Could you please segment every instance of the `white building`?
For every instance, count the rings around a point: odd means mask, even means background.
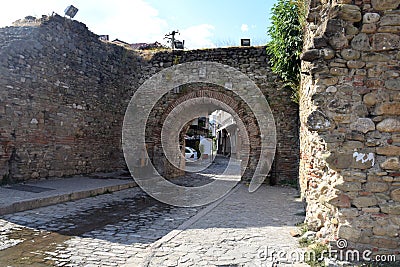
[[[217,141],[217,154],[220,154],[237,158],[239,157],[239,152],[241,148],[241,144],[239,136],[239,130],[235,120],[231,114],[222,110],[217,110],[211,114],[215,124]]]

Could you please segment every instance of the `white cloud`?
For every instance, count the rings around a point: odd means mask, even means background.
[[[167,27],[168,25],[166,21],[158,17],[158,11],[148,4],[143,0],[121,0],[117,1],[101,0],[90,0],[93,6],[99,5],[104,13],[104,17],[100,17],[96,14],[91,15],[97,19],[92,22],[87,24],[93,31],[99,34],[111,34],[113,38],[117,38],[129,42],[148,42],[161,41],[167,31]]]
[[[71,4],[75,6],[79,9],[75,19],[86,24],[90,30],[97,34],[109,34],[111,39],[117,38],[127,42],[148,42],[161,41],[165,34],[168,30],[166,21],[158,17],[158,11],[143,0],[116,0],[112,1],[106,0],[60,0],[56,1],[52,0],[16,0],[12,1],[8,1],[0,11],[0,27],[11,25],[12,22],[28,15],[33,15],[39,17],[43,14],[51,14],[53,11],[64,16],[64,9]]]
[[[246,24],[242,24],[241,27],[241,31],[243,32],[247,32],[249,30],[249,26]]]
[[[7,1],[7,5],[3,3],[2,7],[0,11],[0,27],[9,26],[15,21],[29,15],[39,17],[44,14],[46,15],[52,13],[53,10],[51,6],[54,6],[53,1],[49,0],[27,1],[16,0],[12,1]]]
[[[207,24],[200,24],[202,25],[198,25],[187,28],[181,31],[181,36],[177,38],[180,39],[185,40],[185,48],[191,49],[204,48],[213,48],[217,46],[212,42],[211,38],[213,35],[214,26]]]
[[[163,42],[164,35],[171,31],[167,21],[159,17],[159,11],[143,0],[69,0],[15,0],[8,1],[4,8],[0,9],[0,27],[10,25],[14,21],[29,15],[39,17],[44,14],[51,14],[53,11],[63,16],[65,8],[69,5],[73,5],[79,9],[77,14],[74,19],[86,24],[90,30],[99,35],[108,34],[112,40],[117,38],[130,43],[141,42],[152,42],[156,41]],[[185,29],[181,30],[181,34],[176,38],[180,40],[185,40],[185,47],[191,49],[216,47],[212,40],[214,27],[209,24],[193,25]]]

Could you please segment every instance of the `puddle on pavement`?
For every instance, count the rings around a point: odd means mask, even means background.
[[[4,250],[0,250],[0,266],[7,266],[18,267],[33,266],[37,267],[48,266],[55,266],[55,262],[51,258],[46,252],[54,252],[62,247],[64,242],[70,239],[74,236],[78,236],[91,231],[101,229],[107,225],[117,223],[133,214],[138,213],[142,210],[155,206],[156,210],[167,210],[169,206],[161,203],[148,196],[142,196],[118,202],[112,202],[106,206],[86,210],[86,211],[49,222],[48,225],[60,225],[60,229],[56,231],[50,231],[49,229],[39,230],[23,227],[14,229],[5,235],[7,239],[20,240],[24,241]]]
[[[12,239],[23,240],[22,242],[7,249],[0,251],[0,266],[7,266],[20,267],[31,266],[40,267],[55,266],[55,262],[50,259],[44,259],[49,256],[44,252],[51,252],[56,250],[59,245],[71,238],[71,237],[62,235],[58,233],[35,230],[28,228],[21,228],[23,229],[14,230],[6,234],[7,238]]]
[[[64,235],[73,236],[78,236],[91,231],[101,229],[107,225],[111,224],[115,224],[130,216],[156,204],[162,205],[164,210],[167,205],[161,203],[148,196],[144,196],[142,197],[138,197],[131,199],[126,199],[120,202],[112,202],[104,207],[93,208],[84,212],[71,216],[63,218],[57,221],[52,221],[51,224],[66,224],[71,226],[58,230],[57,232]]]
[[[48,222],[44,225],[32,225],[29,223],[14,222],[22,226],[12,230],[9,233],[3,234],[8,239],[23,241],[6,249],[0,251],[0,267],[5,266],[19,267],[32,266],[36,267],[53,266],[57,265],[56,259],[51,256],[64,247],[64,243],[75,236],[80,236],[91,231],[103,229],[106,225],[112,225],[128,219],[132,219],[131,214],[140,214],[141,211],[151,208],[151,212],[156,214],[160,211],[164,212],[173,209],[169,205],[162,203],[145,194],[138,196],[124,199],[123,201],[116,201],[108,203],[104,206],[93,207],[75,214],[67,215],[62,218],[57,218]],[[153,220],[158,216],[151,216]]]

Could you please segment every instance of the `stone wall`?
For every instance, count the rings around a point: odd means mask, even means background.
[[[301,144],[300,181],[303,196],[308,204],[306,222],[314,229],[318,231],[317,236],[326,240],[341,238],[347,239],[351,247],[372,249],[376,253],[398,252],[400,245],[399,233],[400,225],[400,80],[400,17],[399,0],[337,0],[327,1],[312,0],[309,7],[304,48],[302,56],[302,81],[300,111],[301,128],[300,133]]]
[[[201,50],[166,52],[161,52],[154,55],[149,62],[149,66],[144,67],[152,73],[161,69],[158,66],[168,67],[174,64],[195,61],[209,61],[218,62],[236,68],[248,76],[260,89],[266,97],[273,114],[275,121],[277,133],[277,144],[275,160],[271,173],[271,183],[284,182],[288,182],[295,183],[298,176],[299,147],[298,136],[298,107],[290,99],[290,90],[282,89],[282,84],[277,81],[277,77],[271,71],[268,61],[265,48],[263,47],[234,47],[232,48],[206,49]],[[164,110],[167,110],[171,103],[165,100]],[[173,99],[182,96],[182,93],[170,98]],[[205,89],[202,85],[198,90]],[[161,114],[164,111],[160,110]]]
[[[192,105],[192,109],[196,109],[196,106],[207,104],[207,113],[219,109],[230,111],[225,109],[225,105],[229,106],[237,115],[244,125],[237,123],[240,132],[247,132],[250,142],[243,140],[250,146],[249,157],[249,162],[242,167],[246,169],[242,177],[243,180],[250,180],[253,176],[255,170],[260,157],[261,140],[260,135],[261,130],[255,117],[250,107],[237,95],[232,91],[228,91],[223,87],[205,83],[193,83],[180,86],[179,92],[170,92],[158,101],[149,117],[146,128],[146,140],[151,147],[150,151],[154,154],[163,155],[163,148],[161,142],[161,133],[164,122],[173,109],[183,103],[189,100],[199,100]],[[161,164],[162,169],[158,166],[159,172],[169,176],[177,176],[174,174],[183,174],[171,166],[168,168],[165,164]],[[285,172],[284,169],[280,169],[282,172],[281,176],[271,178],[292,180],[296,181],[295,176],[292,172]],[[182,139],[180,143],[183,147],[184,143]],[[204,114],[198,113],[197,116],[203,116]],[[244,133],[239,136],[245,137]],[[218,105],[218,102],[224,104]],[[289,178],[287,175],[291,175]]]
[[[56,15],[27,23],[21,22],[19,26],[0,29],[0,102],[0,180],[7,182],[90,173],[100,171],[114,171],[125,167],[121,151],[121,130],[124,113],[128,103],[134,92],[147,78],[161,70],[175,64],[199,60],[219,62],[236,68],[250,77],[262,91],[267,99],[274,115],[277,128],[278,145],[273,172],[276,181],[281,180],[295,181],[298,173],[298,107],[290,101],[290,92],[284,89],[270,69],[264,47],[223,48],[186,51],[169,51],[144,54],[112,44],[99,41],[98,36],[88,31],[85,25]],[[161,109],[168,107],[171,103],[167,102]]]
[[[126,106],[131,96],[132,90],[138,83],[137,67],[142,59],[124,48],[99,41],[98,36],[90,32],[84,24],[66,19],[59,16],[44,18],[21,27],[9,27],[0,29],[0,160],[0,180],[8,182],[49,177],[55,177],[100,171],[108,171],[123,168],[125,163],[121,157],[121,125]]]

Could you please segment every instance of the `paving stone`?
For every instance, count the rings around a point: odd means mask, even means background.
[[[65,241],[55,245],[53,250],[47,248],[43,254],[43,259],[56,261],[56,265],[69,266],[139,266],[147,264],[151,266],[184,266],[213,266],[232,263],[250,266],[258,260],[259,247],[272,246],[277,249],[289,246],[297,247],[297,240],[290,236],[290,230],[295,229],[294,224],[302,221],[303,217],[294,214],[303,207],[301,203],[295,201],[296,190],[286,187],[272,187],[262,186],[256,193],[249,194],[245,185],[241,185],[239,189],[206,214],[198,217],[188,229],[175,230],[176,236],[156,247],[150,247],[158,240],[197,214],[204,208],[183,208],[173,207],[154,201],[139,211],[136,210],[136,199],[146,196],[138,187],[114,193],[41,208],[28,212],[22,212],[9,215],[0,220],[0,247],[13,247],[19,242],[8,238],[9,233],[17,230],[30,229],[34,235],[42,236],[50,233],[50,230],[64,234],[68,234]],[[105,214],[103,220],[113,216],[103,212],[122,205],[128,210],[125,215],[105,224],[96,219],[100,214]],[[37,231],[40,226],[44,231]],[[92,220],[99,226],[93,225]]]

